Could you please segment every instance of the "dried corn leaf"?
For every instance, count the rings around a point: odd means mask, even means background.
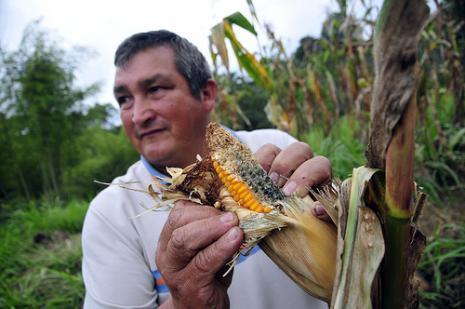
[[[296,197],[289,199],[288,204],[292,206],[286,208],[286,216],[295,220],[283,230],[273,232],[260,243],[260,246],[271,259],[290,277],[308,293],[328,302],[331,300],[331,296],[336,268],[336,261],[335,257],[336,249],[336,232],[333,225],[320,220],[308,211],[308,202]]]
[[[347,219],[340,217],[342,222],[338,223],[338,257],[340,257],[332,301],[332,308],[372,308],[371,298],[372,284],[384,255],[384,241],[381,224],[377,216],[374,211],[367,207],[366,200],[367,189],[373,176],[379,171],[369,168],[361,167],[354,170],[351,182],[351,190],[350,194],[345,194],[350,200],[340,200],[343,209],[347,204],[348,210],[346,211],[339,210],[340,215],[347,213]],[[344,225],[344,229],[340,228]]]

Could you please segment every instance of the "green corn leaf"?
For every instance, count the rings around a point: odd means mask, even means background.
[[[223,24],[224,24],[224,31],[225,35],[229,40],[241,68],[244,68],[252,79],[256,82],[262,86],[267,89],[271,89],[272,85],[271,80],[265,68],[255,57],[255,56],[246,50],[237,38],[234,32],[230,23],[225,20]]]
[[[254,27],[240,12],[236,12],[224,18],[224,20],[228,21],[229,23],[234,24],[250,32],[255,35],[257,35],[257,33]]]

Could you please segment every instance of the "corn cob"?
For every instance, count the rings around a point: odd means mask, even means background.
[[[172,201],[183,198],[187,198],[206,205],[213,205],[226,211],[234,211],[240,220],[240,226],[245,233],[244,247],[250,249],[259,242],[266,254],[298,284],[306,291],[316,297],[330,302],[336,266],[336,234],[335,227],[316,218],[309,212],[311,200],[298,198],[297,196],[286,197],[267,175],[255,159],[249,149],[220,126],[213,123],[208,126],[207,139],[210,156],[185,169],[169,169],[168,171],[172,177],[167,186],[158,182],[157,186],[164,191],[163,198]]]
[[[254,193],[247,184],[233,175],[228,173],[222,168],[218,162],[213,161],[214,168],[223,184],[226,186],[227,190],[231,193],[234,200],[236,202],[241,206],[249,209],[253,211],[258,212],[269,213],[272,209],[266,205],[262,205],[257,199]]]

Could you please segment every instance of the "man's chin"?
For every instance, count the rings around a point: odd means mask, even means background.
[[[159,149],[146,149],[143,153],[144,158],[150,163],[154,166],[171,166],[170,162],[173,160],[173,156],[168,153],[167,151],[163,151]]]

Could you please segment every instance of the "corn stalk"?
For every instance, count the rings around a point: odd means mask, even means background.
[[[416,90],[418,75],[416,56],[421,31],[429,15],[429,9],[424,1],[388,0],[384,2],[375,33],[374,45],[376,73],[372,106],[372,130],[367,155],[369,167],[385,168],[385,209],[382,213],[382,219],[385,223],[384,229],[386,248],[382,274],[383,294],[382,303],[384,308],[412,307],[413,298],[412,283],[414,269],[420,253],[415,251],[417,244],[413,242],[416,230],[411,225],[412,212],[414,211],[413,198],[414,185],[413,178],[415,120],[416,110]]]
[[[424,244],[424,238],[415,228],[414,223],[415,200],[413,175],[415,114],[416,106],[416,91],[418,72],[416,57],[419,38],[429,12],[427,5],[423,0],[385,0],[379,16],[374,37],[375,76],[373,96],[371,107],[371,126],[370,139],[367,151],[368,167],[355,169],[353,175],[345,229],[339,228],[340,236],[344,238],[344,248],[341,253],[341,260],[333,297],[333,308],[351,307],[408,308],[418,306],[413,279],[414,271]],[[383,250],[385,251],[379,274],[379,282],[375,276],[377,259]],[[371,252],[377,253],[375,258],[367,256]],[[377,217],[366,211],[372,209]],[[382,236],[377,229],[378,226],[382,227]],[[371,221],[369,229],[367,221]],[[361,267],[362,262],[366,268]],[[342,206],[344,201],[340,199]]]

